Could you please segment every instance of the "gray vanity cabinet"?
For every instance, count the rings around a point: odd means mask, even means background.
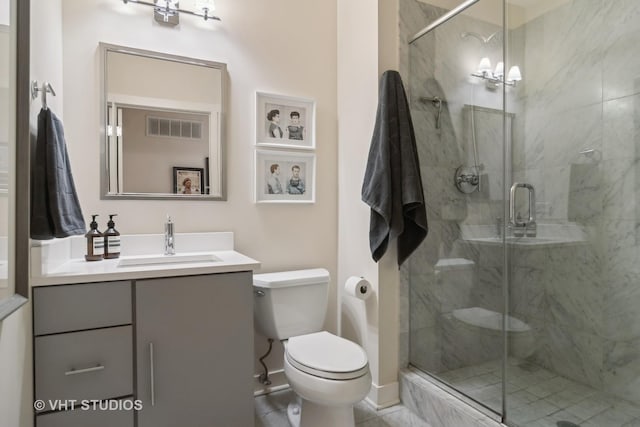
[[[252,426],[254,421],[253,406],[253,329],[251,271],[234,273],[138,280],[135,284],[135,306],[137,397],[142,401],[143,409],[138,412],[138,427],[173,427]]]
[[[134,413],[130,410],[92,410],[92,403],[111,399],[131,399],[134,393],[133,372],[133,353],[132,294],[131,282],[122,281],[39,287],[33,289],[34,329],[34,377],[36,402],[42,402],[43,406],[34,405],[37,411],[35,423],[37,427],[100,427],[105,426],[134,427]]]

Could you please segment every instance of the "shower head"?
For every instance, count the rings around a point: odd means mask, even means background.
[[[478,33],[472,32],[465,32],[461,33],[461,38],[473,37],[479,40],[484,44],[487,44],[494,40],[498,41],[499,40],[502,33],[501,31],[497,31],[487,36],[489,37],[485,37]]]

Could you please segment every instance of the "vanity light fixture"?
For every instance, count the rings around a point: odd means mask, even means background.
[[[196,0],[196,10],[192,11],[184,9],[179,9],[179,0],[155,0],[155,2],[149,2],[142,0],[122,0],[124,4],[131,3],[154,7],[154,17],[156,21],[163,24],[175,26],[179,23],[179,14],[182,13],[202,17],[205,21],[210,20],[222,21],[219,17],[212,14],[215,9],[214,0]]]
[[[509,86],[516,86],[517,82],[522,80],[521,72],[518,66],[511,66],[505,80],[504,73],[504,62],[499,62],[494,70],[492,70],[491,62],[488,57],[483,57],[480,62],[477,68],[477,71],[470,75],[486,80],[486,85],[488,89],[495,90],[502,84]]]

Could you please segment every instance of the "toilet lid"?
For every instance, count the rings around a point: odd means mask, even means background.
[[[359,345],[325,331],[289,338],[286,350],[286,357],[293,366],[309,374],[328,379],[351,379],[360,377],[368,372],[368,362],[366,353]]]

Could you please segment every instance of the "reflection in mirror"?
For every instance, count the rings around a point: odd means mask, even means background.
[[[29,241],[28,237],[28,219],[29,181],[29,29],[30,4],[29,0],[0,0],[0,322],[27,302],[28,294]]]
[[[10,161],[10,148],[9,141],[14,138],[12,128],[15,118],[13,109],[15,87],[11,73],[14,72],[15,62],[12,58],[13,53],[11,48],[13,40],[11,21],[11,4],[7,1],[0,1],[0,301],[12,295],[14,291],[8,280],[8,261],[9,206],[10,202],[9,183],[9,176],[13,162]]]
[[[104,65],[103,98],[105,139],[102,151],[104,168],[102,176],[103,198],[204,199],[225,200],[222,128],[222,118],[224,114],[224,84],[226,68],[224,64],[105,44],[101,44]],[[184,190],[184,183],[175,176],[177,170],[190,170],[200,179],[190,192]]]

